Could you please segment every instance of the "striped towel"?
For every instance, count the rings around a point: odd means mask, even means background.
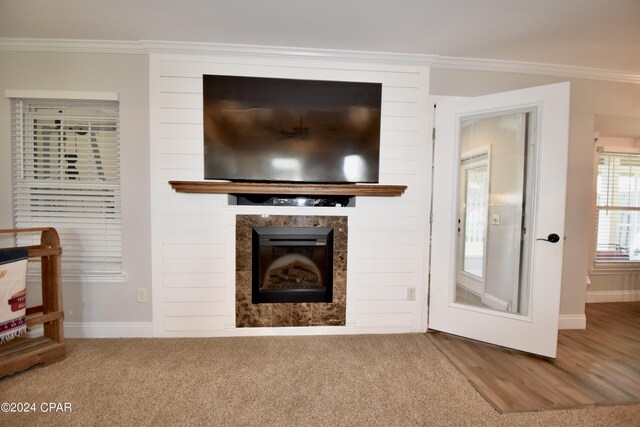
[[[25,311],[26,303],[26,276],[28,253],[27,248],[10,248],[6,249],[0,249],[0,343],[6,342],[18,336],[23,335],[26,331]]]

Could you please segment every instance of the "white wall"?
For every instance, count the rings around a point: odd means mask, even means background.
[[[86,326],[91,324],[100,327],[104,334],[124,335],[128,333],[139,335],[150,333],[151,303],[137,304],[136,288],[151,289],[149,244],[150,238],[148,135],[148,58],[144,55],[73,53],[11,52],[0,52],[0,172],[0,228],[13,228],[11,205],[10,102],[4,95],[6,89],[117,92],[120,96],[121,133],[120,137],[121,151],[123,266],[128,276],[123,283],[73,283],[63,279],[63,302],[68,336],[81,334]],[[118,323],[119,332],[110,326],[113,322]]]
[[[154,333],[160,336],[205,336],[245,334],[407,332],[420,330],[426,304],[427,208],[427,175],[429,160],[427,121],[428,68],[424,67],[405,67],[381,64],[340,62],[323,60],[171,55],[151,54],[150,66],[152,212],[154,311]],[[409,185],[406,194],[397,198],[376,198],[358,197],[356,208],[301,208],[229,206],[225,195],[175,193],[168,184],[168,180],[203,180],[202,104],[202,74],[223,74],[268,77],[381,82],[383,86],[380,183]],[[236,214],[309,215],[348,215],[349,231],[347,293],[347,327],[296,328],[235,328],[235,218]],[[416,301],[407,301],[407,287],[416,287]]]
[[[269,208],[267,213],[290,215],[349,215],[350,223],[348,321],[351,331],[418,331],[425,305],[427,242],[427,167],[429,163],[426,98],[429,92],[435,95],[473,96],[567,80],[559,77],[493,72],[402,66],[295,59],[161,55],[146,55],[0,51],[0,95],[7,89],[24,89],[119,92],[121,100],[121,144],[123,195],[123,252],[126,283],[64,284],[63,294],[67,324],[88,323],[102,330],[104,335],[128,330],[137,335],[146,333],[151,317],[151,304],[136,304],[136,288],[153,286],[157,335],[214,335],[262,332],[225,330],[233,324],[234,217],[239,213],[264,213],[260,208],[227,206],[226,196],[175,194],[166,183],[169,179],[202,179],[201,146],[197,123],[201,101],[199,74],[225,70],[244,75],[265,75],[383,81],[384,92],[381,183],[410,185],[406,194],[397,199],[358,198],[358,206],[352,209],[318,208]],[[593,135],[595,114],[640,118],[640,85],[573,79],[572,86],[566,233],[562,289],[561,314],[581,316],[584,312],[586,274],[590,263],[591,207],[591,184],[593,173]],[[12,227],[11,202],[9,100],[1,96],[0,107],[0,228]],[[637,275],[622,279],[622,288],[637,289]],[[188,259],[204,246],[211,250],[207,259]],[[417,287],[416,302],[406,301],[406,287]],[[379,237],[390,247],[374,244]],[[154,262],[152,268],[149,252],[151,247]]]
[[[590,283],[587,287],[587,302],[632,301],[640,301],[640,272],[591,272]],[[627,149],[632,148],[636,150],[640,149],[640,138],[607,136],[619,134],[638,135],[640,127],[640,117],[635,120],[619,117],[611,117],[605,118],[597,116],[595,129],[600,135],[595,147],[606,147],[613,150],[622,148]],[[592,209],[592,229],[595,233],[595,209]],[[595,206],[595,176],[592,188],[593,204]],[[631,120],[637,129],[630,129],[626,126]],[[590,254],[590,262],[593,262],[594,256],[593,250]],[[594,157],[594,173],[597,167],[596,161]],[[594,246],[595,236],[590,243]]]
[[[430,75],[430,90],[433,95],[474,96],[571,80],[571,102],[570,131],[565,234],[567,238],[564,249],[560,314],[566,316],[584,316],[586,277],[590,263],[591,214],[592,210],[591,184],[593,173],[593,142],[594,120],[596,115],[606,115],[632,117],[640,117],[640,85],[590,80],[510,73],[432,68]]]

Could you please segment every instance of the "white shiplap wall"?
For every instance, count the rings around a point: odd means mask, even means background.
[[[150,58],[150,97],[152,200],[152,263],[154,332],[155,336],[219,336],[230,335],[416,332],[424,329],[426,316],[428,205],[430,150],[427,101],[428,67],[312,59],[200,55],[152,54]],[[203,180],[202,97],[202,74],[219,74],[325,80],[382,82],[383,86],[380,168],[380,184],[407,184],[406,194],[397,198],[358,197],[356,208],[249,207],[229,205],[227,195],[175,193],[168,184],[168,180]],[[237,214],[306,215],[345,215],[349,217],[347,325],[343,327],[267,328],[235,328],[235,218]],[[416,301],[407,300],[407,287],[416,287]]]

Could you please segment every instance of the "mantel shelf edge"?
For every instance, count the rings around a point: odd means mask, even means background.
[[[394,197],[402,195],[408,186],[401,185],[355,184],[333,184],[281,183],[227,182],[199,181],[169,181],[169,183],[176,192],[191,193],[230,194],[266,194],[310,196],[314,195],[333,196],[361,196]]]

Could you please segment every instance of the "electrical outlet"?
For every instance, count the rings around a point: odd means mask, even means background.
[[[416,291],[415,287],[408,287],[407,290],[407,300],[414,301],[415,299],[415,291]]]
[[[147,301],[147,289],[145,288],[138,288],[137,291],[137,302],[140,303],[146,303]]]

